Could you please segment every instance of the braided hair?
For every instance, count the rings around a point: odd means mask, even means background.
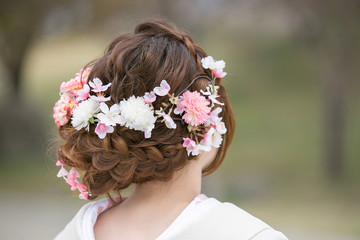
[[[187,155],[186,150],[182,145],[183,139],[189,135],[186,126],[179,121],[175,129],[168,129],[164,124],[156,123],[151,138],[145,139],[143,133],[121,126],[117,126],[112,134],[108,134],[104,139],[99,139],[93,131],[77,130],[69,123],[59,128],[60,137],[66,142],[58,148],[58,156],[65,165],[76,168],[83,173],[82,183],[92,192],[88,199],[95,199],[101,195],[120,191],[128,187],[133,183],[143,183],[154,180],[163,181],[169,181],[176,170],[182,169],[190,161],[195,161],[196,157]],[[161,80],[166,79],[175,95],[185,89],[194,78],[201,76],[211,76],[211,72],[201,67],[201,58],[208,56],[203,49],[187,34],[179,29],[173,24],[163,20],[152,20],[138,25],[133,33],[121,35],[112,41],[102,57],[88,64],[92,69],[88,79],[99,78],[106,84],[112,82],[112,86],[105,94],[111,96],[110,104],[114,104],[133,95],[142,96],[160,84]],[[214,161],[203,170],[203,174],[207,175],[213,172],[219,167],[232,140],[235,126],[234,115],[224,87],[220,79],[216,79],[216,84],[219,88],[220,101],[226,104],[222,108],[221,116],[228,130],[221,146]],[[204,90],[208,79],[200,78],[189,87],[190,91]],[[157,98],[153,104],[155,108],[159,108],[166,97]]]

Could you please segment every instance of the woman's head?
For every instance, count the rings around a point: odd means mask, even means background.
[[[213,84],[219,87],[217,100],[225,104],[216,106],[222,109],[219,115],[225,124],[227,131],[223,136],[223,141],[215,158],[203,171],[204,175],[210,174],[218,168],[224,158],[233,136],[235,124],[231,106],[220,78],[214,78],[211,70],[203,68],[201,60],[207,55],[189,35],[178,29],[172,24],[161,20],[144,22],[137,26],[134,33],[125,34],[121,35],[111,42],[103,57],[90,63],[89,80],[97,78],[101,79],[104,85],[111,83],[111,86],[104,91],[105,97],[111,97],[106,103],[109,107],[132,97],[142,97],[146,92],[150,92],[165,79],[171,89],[169,93],[176,96],[187,90],[191,92],[205,91],[211,79],[216,79]],[[101,140],[95,132],[95,125],[90,123],[88,132],[83,128],[78,130],[69,122],[60,127],[59,132],[65,143],[59,147],[58,156],[62,164],[79,169],[83,174],[83,183],[91,193],[90,199],[94,199],[100,195],[124,189],[133,183],[142,183],[155,180],[162,181],[170,180],[174,172],[184,167],[189,161],[196,160],[196,156],[188,155],[187,150],[183,146],[185,138],[191,138],[188,126],[182,119],[167,111],[175,120],[176,128],[168,128],[163,121],[156,121],[150,138],[144,138],[144,132],[132,129],[131,127],[116,125],[113,132],[107,135]],[[155,109],[166,109],[165,103],[169,103],[169,95],[157,97],[150,105]]]

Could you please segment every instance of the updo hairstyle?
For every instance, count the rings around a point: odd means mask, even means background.
[[[188,162],[196,159],[196,157],[187,155],[186,149],[182,146],[183,138],[190,137],[186,125],[176,120],[177,129],[168,129],[164,123],[156,122],[151,138],[144,138],[144,132],[129,129],[118,124],[112,134],[107,134],[104,139],[100,139],[94,132],[95,124],[90,124],[90,131],[75,129],[70,122],[60,127],[59,134],[65,142],[58,149],[58,158],[67,166],[74,167],[83,174],[82,183],[87,186],[90,194],[88,198],[92,200],[103,194],[117,193],[135,183],[143,183],[154,180],[163,181],[169,181],[176,170],[183,168]],[[200,60],[208,54],[186,33],[178,29],[171,23],[161,20],[154,20],[142,23],[136,27],[134,33],[123,34],[112,41],[105,52],[104,56],[88,64],[92,69],[88,79],[98,78],[102,80],[104,84],[112,83],[111,87],[105,92],[105,96],[111,96],[109,106],[131,96],[143,96],[145,92],[149,92],[164,79],[168,82],[171,88],[170,93],[178,94],[187,87],[194,78],[203,75],[211,77],[211,72],[203,68]],[[223,135],[223,141],[214,161],[203,170],[203,175],[207,175],[215,171],[221,164],[233,137],[235,124],[233,111],[220,78],[215,82],[219,89],[220,101],[224,103],[220,116],[227,127],[227,133]],[[190,91],[205,90],[205,85],[210,81],[205,78],[200,78],[189,87]],[[166,103],[168,96],[158,97],[153,104],[155,109],[159,109],[162,101]]]

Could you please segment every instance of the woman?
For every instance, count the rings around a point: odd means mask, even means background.
[[[224,60],[216,61],[205,53],[191,37],[168,22],[159,20],[145,22],[137,26],[134,33],[122,35],[112,41],[103,57],[91,63],[91,67],[77,74],[75,78],[63,83],[60,88],[61,96],[54,108],[54,119],[59,128],[59,134],[66,142],[59,148],[57,165],[61,167],[57,177],[63,177],[73,190],[79,190],[80,198],[93,200],[106,193],[109,197],[83,206],[72,221],[57,235],[56,239],[261,239],[287,239],[283,234],[273,229],[263,222],[230,203],[222,203],[215,199],[201,194],[201,178],[215,171],[221,164],[229,147],[234,134],[235,124],[234,115],[221,79],[226,76]],[[129,187],[133,184],[133,193],[128,197],[121,197],[120,191]],[[117,193],[117,197],[109,194]]]

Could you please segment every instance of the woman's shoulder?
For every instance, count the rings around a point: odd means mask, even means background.
[[[275,230],[266,223],[231,203],[221,203],[200,216],[186,229],[180,232],[174,232],[170,239],[231,239],[274,240],[287,240],[287,237],[282,233]]]
[[[73,218],[65,227],[55,238],[55,240],[75,240],[92,239],[87,236],[88,232],[83,230],[88,228],[92,228],[96,220],[98,215],[107,209],[112,206],[112,202],[106,198],[100,200],[88,203],[81,207]]]
[[[261,240],[261,239],[272,240],[287,240],[288,238],[282,233],[273,229],[273,228],[263,221],[256,217],[252,215],[246,211],[231,203],[226,202],[218,206],[218,208],[213,208],[214,212],[209,214],[211,214],[218,217],[227,223],[229,227],[235,228],[234,232],[238,232],[244,235],[244,239]]]

